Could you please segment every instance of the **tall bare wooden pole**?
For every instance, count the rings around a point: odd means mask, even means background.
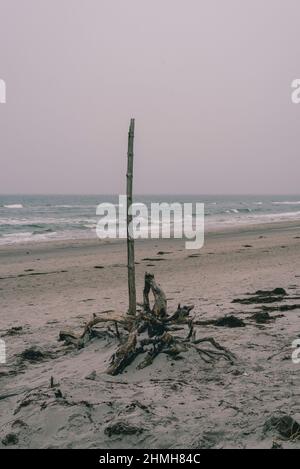
[[[128,283],[129,301],[129,305],[128,314],[135,316],[136,314],[136,298],[135,275],[135,269],[134,242],[133,233],[130,233],[129,227],[132,221],[132,214],[130,210],[132,203],[132,191],[133,169],[133,154],[134,134],[135,120],[131,118],[128,136],[127,170],[127,238],[127,248],[128,270]]]

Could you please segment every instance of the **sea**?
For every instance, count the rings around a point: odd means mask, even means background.
[[[0,245],[8,245],[20,243],[64,240],[73,239],[96,239],[96,225],[100,218],[96,213],[97,205],[104,203],[112,204],[119,208],[119,195],[0,195]],[[300,220],[300,195],[291,195],[287,196],[279,195],[253,195],[249,196],[241,195],[146,195],[140,196],[136,195],[134,200],[135,204],[144,204],[150,208],[150,203],[191,203],[194,207],[196,203],[203,203],[205,214],[205,230],[210,230],[239,225],[264,223],[291,220]]]

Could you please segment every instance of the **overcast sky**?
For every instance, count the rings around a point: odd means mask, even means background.
[[[134,189],[136,193],[300,193],[300,106],[291,103],[291,81],[300,77],[299,0],[15,0],[0,0],[0,76],[7,84],[7,104],[0,104],[0,193],[124,193],[128,126],[130,117],[136,117],[136,125]]]

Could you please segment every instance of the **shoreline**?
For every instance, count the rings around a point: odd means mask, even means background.
[[[18,252],[18,250],[23,251],[24,249],[31,250],[41,250],[43,246],[47,250],[52,247],[54,250],[63,247],[74,247],[79,246],[87,248],[126,244],[126,239],[119,239],[101,240],[95,237],[91,238],[68,238],[60,240],[39,240],[34,242],[30,241],[22,243],[22,242],[0,245],[0,256],[7,251]],[[214,237],[223,236],[227,237],[239,235],[248,235],[268,231],[269,233],[278,231],[295,230],[295,231],[300,230],[300,220],[292,220],[288,221],[282,221],[263,223],[254,223],[235,225],[224,225],[207,231],[205,227],[205,235],[204,245],[206,239]],[[184,245],[185,240],[172,238],[168,239],[139,239],[135,240],[136,244],[145,243],[161,243],[168,242],[181,243]]]

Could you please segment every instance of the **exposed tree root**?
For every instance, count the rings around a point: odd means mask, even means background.
[[[196,339],[196,329],[197,323],[189,316],[194,307],[193,305],[185,306],[178,305],[177,310],[169,316],[167,312],[167,301],[165,293],[155,280],[152,274],[146,273],[143,294],[143,301],[142,308],[135,317],[131,315],[121,316],[112,315],[105,317],[94,316],[86,325],[81,335],[77,335],[69,331],[61,331],[58,338],[68,345],[72,344],[80,348],[84,347],[90,340],[102,334],[95,329],[95,325],[107,325],[110,333],[119,340],[120,344],[116,351],[111,358],[107,373],[114,375],[121,374],[140,354],[145,354],[143,360],[139,362],[137,368],[142,369],[152,364],[154,360],[161,352],[178,359],[181,354],[191,349],[196,351],[204,362],[210,363],[221,358],[233,363],[235,357],[229,350],[222,346],[211,337]],[[155,302],[151,308],[149,295],[151,291]],[[210,348],[203,348],[198,345],[206,343]],[[182,331],[187,327],[187,335],[183,336]],[[173,334],[177,331],[181,332],[181,336]]]
[[[59,340],[64,341],[67,346],[71,344],[76,346],[79,348],[83,348],[86,344],[88,342],[97,336],[97,331],[92,328],[99,324],[106,324],[110,323],[114,324],[115,328],[115,335],[120,339],[120,332],[119,334],[118,324],[122,324],[126,329],[126,319],[112,315],[106,318],[93,315],[93,317],[85,326],[83,332],[79,336],[71,331],[64,330],[59,332]]]
[[[235,359],[235,357],[233,353],[228,350],[228,349],[220,345],[214,338],[210,337],[206,337],[204,338],[198,339],[193,341],[190,345],[194,347],[200,355],[200,356],[204,354],[205,355],[212,360],[216,358],[217,357],[226,359],[228,361],[233,364]],[[207,342],[211,344],[217,350],[209,349],[205,349],[197,347],[197,345],[206,342]]]

